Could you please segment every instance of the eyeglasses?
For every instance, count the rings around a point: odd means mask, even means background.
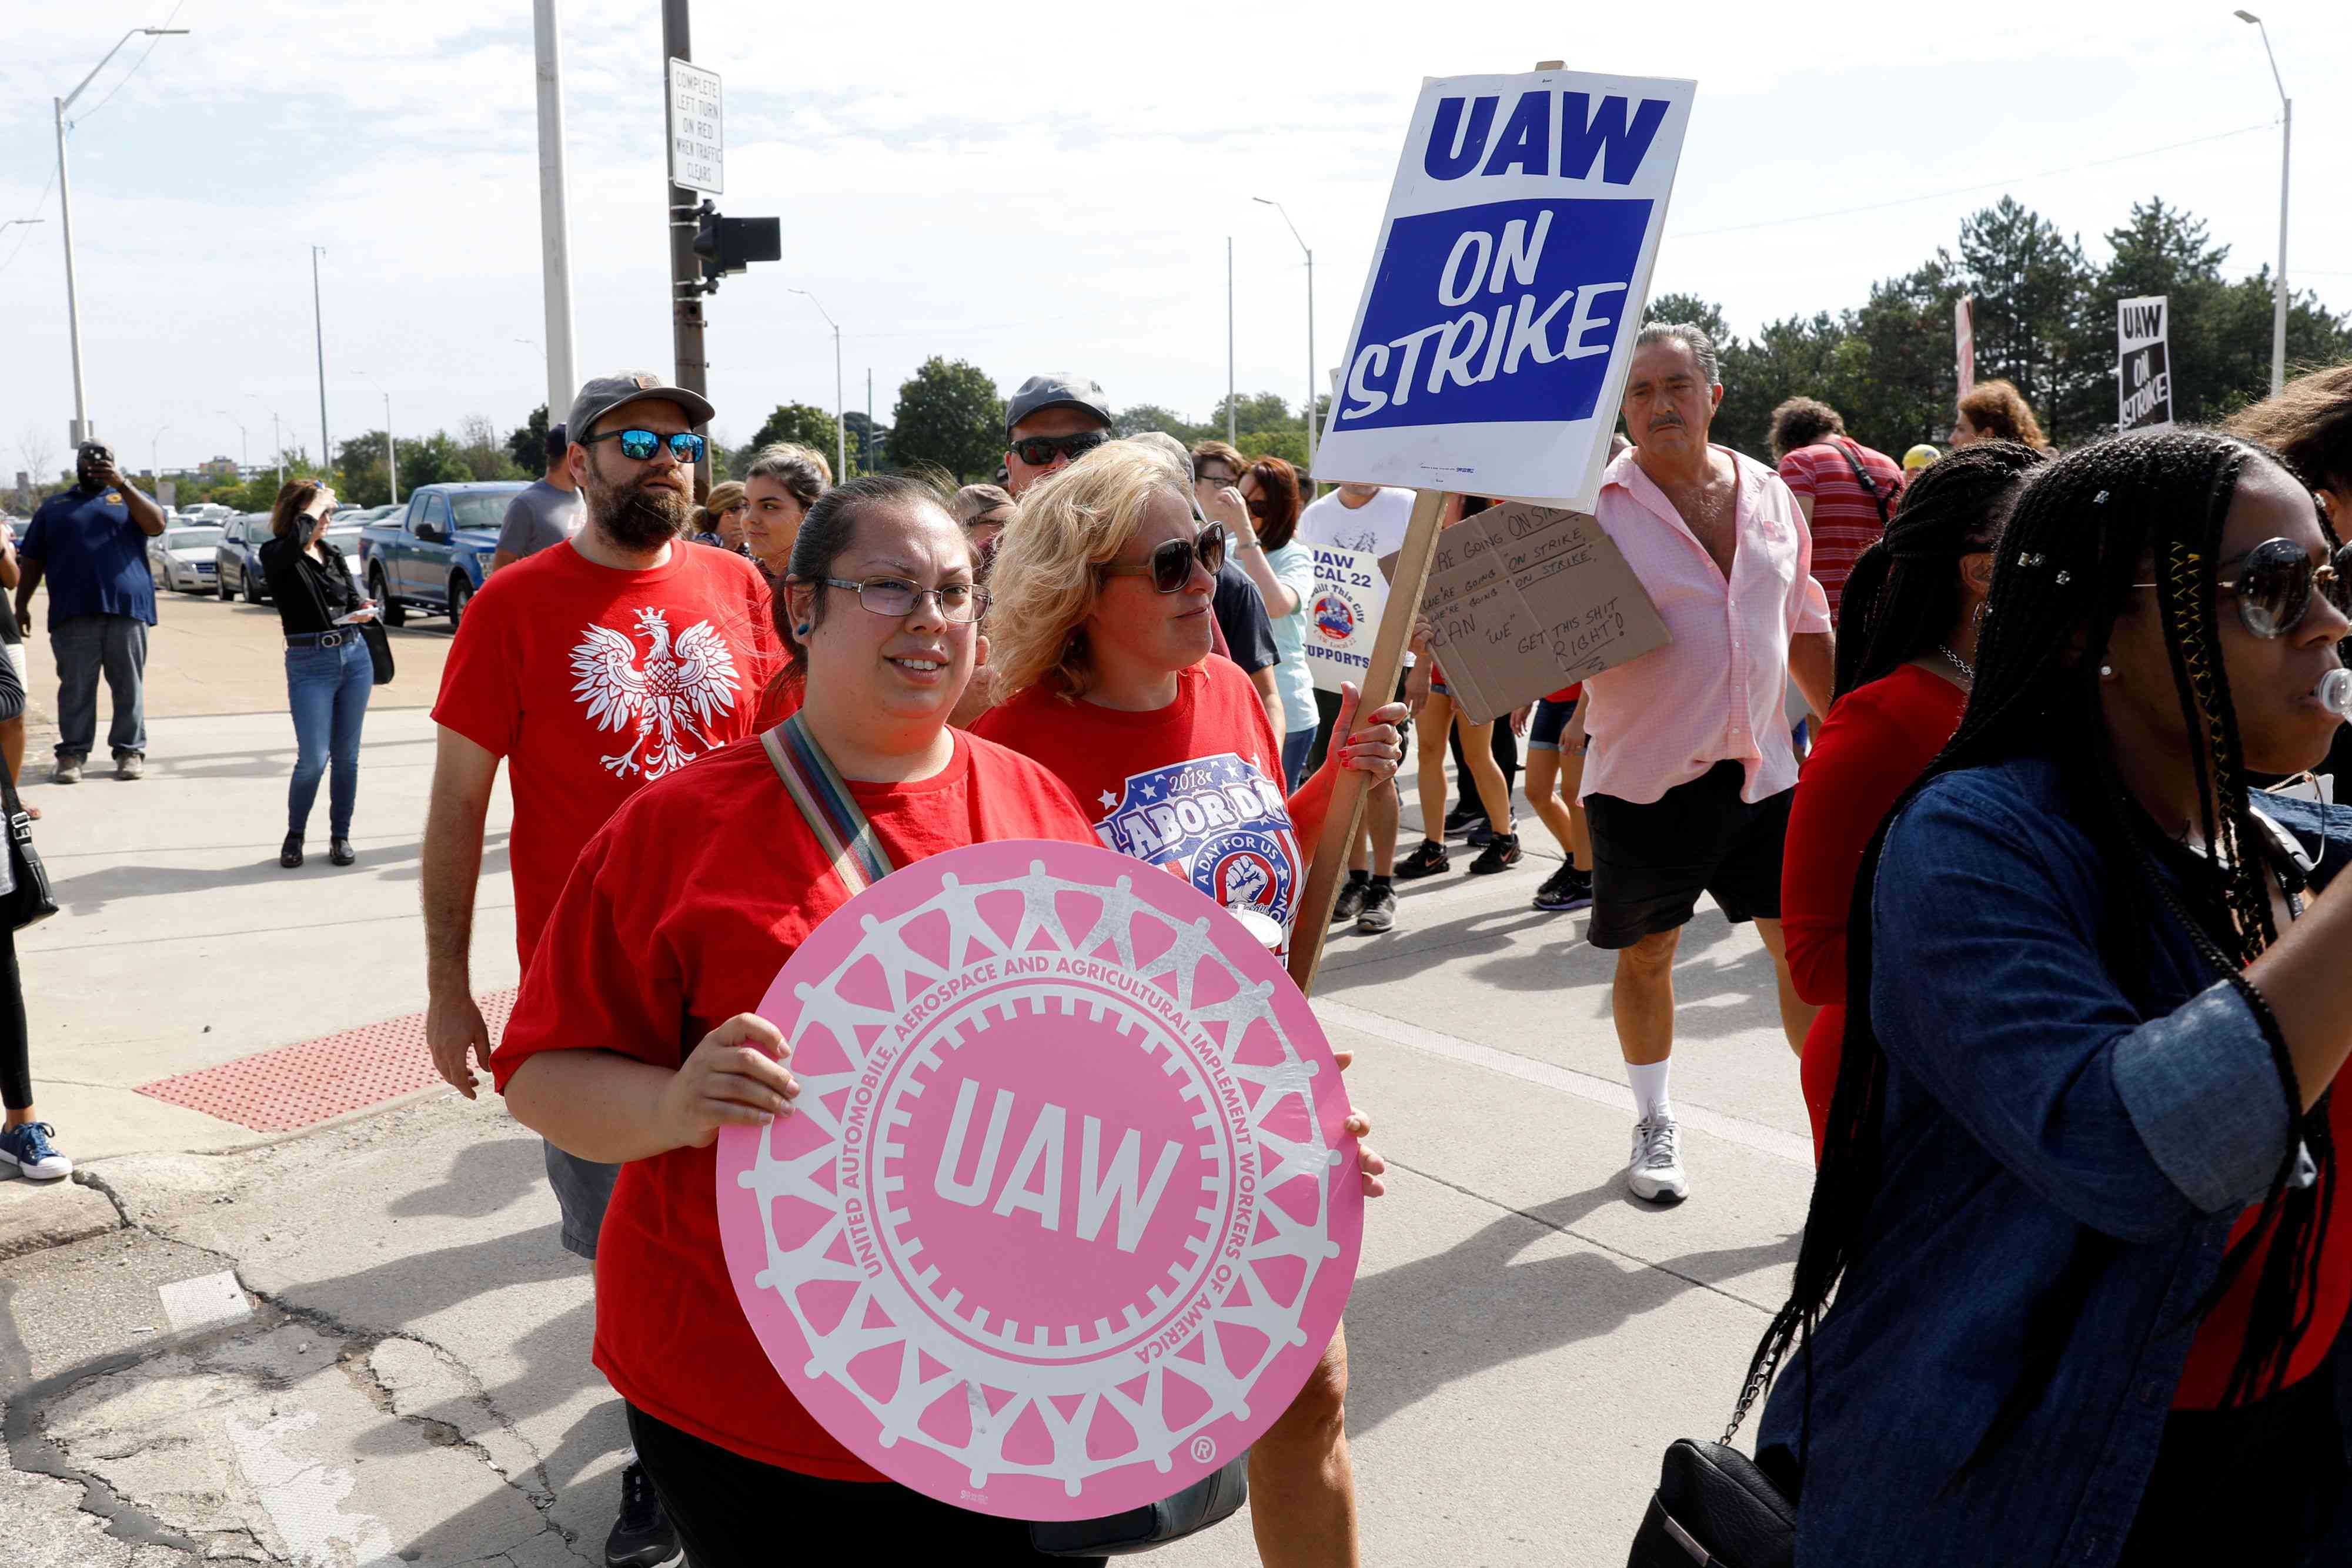
[[[1195,483],[1219,487],[1237,485],[1239,476],[1230,472],[1221,470],[1195,469]]]
[[[827,577],[818,580],[824,585],[856,592],[862,607],[872,613],[893,619],[906,619],[925,599],[935,602],[941,619],[949,623],[964,624],[980,620],[991,601],[989,593],[970,582],[949,582],[929,591],[906,579],[885,577],[858,580]]]
[[[1166,595],[1182,591],[1190,581],[1194,561],[1212,578],[1216,577],[1228,556],[1229,536],[1223,524],[1212,524],[1192,539],[1169,540],[1153,549],[1148,564],[1140,566],[1107,565],[1100,569],[1106,577],[1149,577],[1156,592]]]
[[[666,444],[675,460],[683,466],[700,463],[706,448],[704,436],[689,432],[664,435],[646,429],[625,429],[582,437],[582,444],[590,444],[609,440],[618,440],[623,456],[640,462],[652,460],[659,447]]]
[[[2339,547],[2326,563],[2315,567],[2305,547],[2281,537],[2265,541],[2242,557],[2236,580],[2220,580],[2216,586],[2235,592],[2241,622],[2251,634],[2265,640],[2282,639],[2295,631],[2309,611],[2315,585],[2337,612],[2352,619],[2352,542]],[[2164,585],[2149,582],[2130,585],[2137,589],[2154,589]]]
[[[1012,444],[1012,449],[1024,464],[1033,467],[1045,467],[1059,458],[1074,460],[1104,444],[1110,438],[1107,432],[1094,431],[1064,436],[1035,436],[1018,439]]]
[[[1263,517],[1271,514],[1275,508],[1272,497],[1264,496],[1247,499],[1245,503],[1247,509],[1253,517]]]

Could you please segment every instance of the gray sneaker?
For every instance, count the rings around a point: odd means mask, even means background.
[[[51,779],[53,783],[65,785],[77,784],[82,780],[83,759],[60,758],[56,764]]]
[[[114,776],[118,780],[128,781],[138,780],[143,777],[143,757],[138,754],[126,754],[117,758]]]

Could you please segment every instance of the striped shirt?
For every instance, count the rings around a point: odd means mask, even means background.
[[[1877,503],[1860,486],[1846,455],[1849,449],[1878,488],[1891,517],[1903,484],[1903,472],[1893,458],[1839,435],[1790,452],[1780,460],[1778,473],[1794,494],[1812,500],[1813,574],[1826,593],[1833,620],[1840,608],[1843,586],[1856,560],[1885,531]]]

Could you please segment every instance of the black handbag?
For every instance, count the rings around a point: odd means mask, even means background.
[[[1154,1503],[1116,1514],[1076,1521],[1026,1521],[1033,1550],[1048,1556],[1092,1557],[1134,1553],[1185,1538],[1220,1523],[1238,1511],[1247,1496],[1246,1451],[1200,1481]],[[895,868],[850,792],[798,714],[761,735],[762,746],[786,790],[821,845],[836,836],[827,810],[839,814],[844,837],[832,868],[852,899]]]
[[[1677,1439],[1664,1452],[1659,1483],[1635,1536],[1627,1568],[1793,1568],[1797,1510],[1780,1485],[1755,1461],[1730,1445],[1751,1404],[1769,1384],[1774,1364],[1769,1363],[1749,1378],[1720,1441]]]
[[[21,930],[59,912],[45,866],[33,844],[29,816],[19,799],[14,780],[5,765],[0,763],[0,806],[5,806],[8,847],[5,866],[5,886],[0,888],[0,916],[12,931]]]
[[[378,618],[357,623],[357,629],[368,650],[373,666],[373,685],[378,686],[389,685],[394,678],[395,666],[386,631]]]

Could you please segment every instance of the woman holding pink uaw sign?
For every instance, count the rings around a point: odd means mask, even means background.
[[[976,731],[1047,766],[1073,792],[1106,845],[1183,878],[1219,904],[1265,916],[1286,950],[1316,838],[1341,764],[1386,780],[1400,762],[1402,704],[1389,705],[1355,727],[1351,689],[1339,717],[1343,741],[1297,794],[1285,799],[1281,749],[1252,684],[1232,662],[1209,657],[1212,596],[1226,544],[1223,525],[1202,523],[1182,464],[1146,441],[1118,441],[1087,455],[1027,497],[992,569],[995,706]],[[1357,1560],[1353,1485],[1344,1431],[1346,1344],[1338,1326],[1300,1396],[1251,1449],[1253,1513],[1262,1561],[1272,1565],[1352,1565]]]
[[[1045,1562],[1024,1521],[940,1500],[885,1476],[787,1387],[765,1330],[755,1327],[721,1212],[738,1184],[720,1181],[723,1152],[815,1124],[801,1101],[807,1067],[755,1007],[773,1011],[780,970],[866,880],[941,852],[1016,840],[1094,845],[1090,821],[1046,769],[1001,747],[948,728],[947,718],[985,646],[971,547],[935,495],[911,481],[888,476],[855,479],[821,497],[802,525],[775,608],[804,703],[793,720],[640,791],[589,844],[558,904],[491,1071],[518,1119],[581,1157],[625,1163],[600,1239],[594,1362],[625,1399],[632,1439],[695,1568],[825,1560],[852,1549],[877,1561],[972,1564]],[[1381,1162],[1361,1150],[1360,1182],[1375,1190]],[[1370,1124],[1350,1113],[1339,1125],[1359,1139]]]

